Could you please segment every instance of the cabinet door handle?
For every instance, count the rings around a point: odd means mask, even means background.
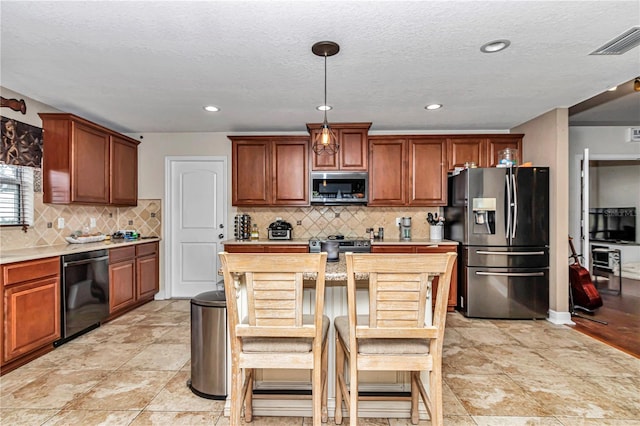
[[[544,251],[526,252],[523,251],[519,252],[496,251],[485,251],[479,250],[475,252],[480,255],[493,255],[516,256],[531,256],[544,255],[545,253]]]
[[[544,276],[544,272],[519,273],[503,272],[488,272],[478,271],[477,270],[476,275],[489,276],[493,276],[516,277],[527,277]]]

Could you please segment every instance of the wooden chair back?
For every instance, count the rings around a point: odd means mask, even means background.
[[[456,253],[412,254],[364,254],[346,253],[349,306],[348,310],[351,339],[366,338],[419,338],[442,339],[446,317],[448,293]],[[355,291],[355,274],[369,274],[369,324],[358,324]],[[425,326],[426,310],[432,307],[426,303],[431,292],[431,282],[438,276],[438,292],[432,316],[432,324]]]
[[[227,293],[227,309],[232,340],[236,337],[316,337],[321,330],[324,302],[326,253],[293,253],[289,254],[273,253],[228,253],[224,252],[220,255],[225,281],[225,289]],[[316,277],[314,316],[314,324],[303,324],[303,283],[305,274]],[[240,317],[239,306],[241,284],[246,285],[246,322]]]

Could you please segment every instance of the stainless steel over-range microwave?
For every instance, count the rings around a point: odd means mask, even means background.
[[[311,172],[310,177],[310,200],[311,204],[337,205],[346,204],[366,204],[368,201],[368,172],[341,172]]]

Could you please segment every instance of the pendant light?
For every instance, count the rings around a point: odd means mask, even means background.
[[[324,120],[321,127],[321,131],[316,134],[313,141],[312,148],[315,153],[319,155],[333,155],[339,150],[339,144],[337,138],[330,126],[327,120],[327,64],[327,57],[332,56],[338,53],[340,48],[337,43],[329,41],[322,41],[312,45],[312,51],[315,55],[324,57],[325,66],[324,75]]]

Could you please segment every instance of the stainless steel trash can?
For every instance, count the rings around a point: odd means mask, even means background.
[[[211,399],[226,399],[227,393],[226,373],[227,363],[227,352],[226,347],[227,325],[226,302],[224,290],[218,290],[200,293],[191,300],[191,378],[187,384],[196,395]]]

